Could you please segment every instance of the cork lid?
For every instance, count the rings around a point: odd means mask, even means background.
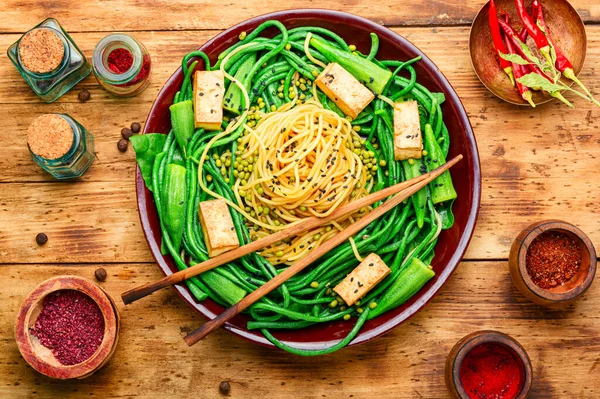
[[[53,30],[46,28],[39,28],[30,31],[23,36],[19,42],[19,57],[23,67],[34,73],[47,73],[53,71],[60,65],[64,57],[64,44],[60,37]]]
[[[51,160],[59,158],[67,154],[73,143],[73,131],[71,125],[63,118],[56,114],[44,114],[35,119],[28,128],[27,142],[31,151],[35,154],[42,158]]]

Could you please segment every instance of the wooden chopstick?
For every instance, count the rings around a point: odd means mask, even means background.
[[[428,184],[438,176],[462,159],[462,155],[459,155],[433,171],[422,176],[428,176],[405,188],[384,203],[325,242],[308,255],[302,258],[256,290],[249,294],[240,301],[215,318],[207,322],[199,328],[184,337],[185,341],[190,347],[201,340],[242,311],[278,287],[287,280],[339,245],[374,221]],[[414,183],[415,178],[408,181]]]
[[[357,211],[363,207],[384,199],[415,184],[425,181],[443,172],[436,172],[441,168],[448,168],[457,162],[463,157],[459,155],[445,165],[431,172],[418,177],[389,187],[342,206],[325,218],[312,217],[302,222],[275,233],[222,254],[158,280],[132,289],[122,294],[122,299],[125,304],[129,304],[158,290],[178,283],[209,270],[237,259],[243,256],[269,246],[277,242],[297,235],[338,219],[346,215]]]

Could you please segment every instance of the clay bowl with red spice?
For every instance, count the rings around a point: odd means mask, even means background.
[[[509,79],[500,66],[496,52],[493,45],[488,18],[489,2],[484,5],[475,18],[470,31],[469,48],[472,66],[478,78],[489,91],[501,99],[512,104],[530,106],[520,95],[518,89],[512,85]],[[545,20],[553,40],[571,62],[576,75],[582,70],[586,54],[587,39],[583,21],[573,6],[566,0],[541,0]],[[510,24],[517,32],[521,32],[523,26],[517,12],[514,0],[494,0],[499,14],[503,12],[509,15]],[[540,91],[533,91],[533,101],[538,105],[551,101],[554,98]],[[535,43],[529,36],[526,43],[536,53]],[[530,0],[525,2],[530,13]],[[572,82],[564,80],[568,85]]]
[[[586,234],[577,227],[569,223],[558,220],[548,220],[535,223],[529,226],[518,235],[512,245],[509,257],[509,268],[514,283],[517,288],[526,298],[539,305],[551,308],[563,308],[585,293],[592,284],[597,269],[597,258],[593,244]],[[576,272],[562,284],[547,288],[542,288],[535,283],[527,269],[527,253],[534,240],[546,232],[555,232],[563,234],[572,239],[581,253],[580,264]]]
[[[15,326],[15,334],[18,347],[24,359],[37,371],[49,377],[59,379],[79,379],[88,377],[107,363],[116,348],[120,323],[118,313],[113,301],[104,290],[90,280],[76,276],[57,276],[42,282],[27,295],[18,313]],[[35,328],[37,320],[44,308],[44,301],[48,295],[55,295],[59,291],[65,291],[72,290],[80,292],[93,300],[100,310],[104,323],[104,330],[101,342],[93,354],[86,359],[78,363],[70,365],[64,365],[56,358],[51,349],[44,346],[31,330]]]
[[[533,374],[531,362],[524,348],[513,338],[503,333],[491,330],[474,332],[459,340],[451,350],[447,358],[445,368],[445,381],[448,389],[453,398],[460,399],[470,399],[469,391],[475,384],[479,389],[478,378],[487,379],[495,379],[495,381],[486,381],[484,390],[491,390],[495,387],[502,386],[505,390],[505,396],[500,396],[507,399],[523,399],[527,397],[532,386]],[[483,392],[489,397],[498,397],[489,392]],[[502,364],[502,368],[498,368],[496,363]]]

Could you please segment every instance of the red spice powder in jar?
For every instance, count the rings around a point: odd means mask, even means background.
[[[570,235],[557,231],[546,231],[535,238],[528,248],[526,256],[526,268],[529,275],[533,282],[542,289],[547,289],[562,285],[571,279],[578,271],[582,261],[582,254],[581,249],[577,241]]]
[[[78,364],[88,359],[96,352],[104,337],[104,317],[99,307],[94,300],[84,293],[74,290],[61,290],[52,293],[45,297],[42,310],[37,319],[34,328],[30,328],[30,333],[39,339],[40,343],[51,350],[56,359],[63,365],[71,365]]]
[[[109,68],[113,73],[118,74],[122,74],[126,72],[130,69],[133,64],[133,56],[130,51],[124,48],[116,48],[110,52],[107,59],[107,63]]]
[[[460,368],[460,380],[469,398],[474,399],[514,399],[522,392],[525,377],[523,364],[517,354],[510,348],[502,344],[494,342],[480,344],[469,351],[464,358]]]

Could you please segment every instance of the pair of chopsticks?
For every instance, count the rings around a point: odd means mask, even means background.
[[[151,283],[130,290],[122,294],[122,299],[125,304],[129,304],[150,294],[162,288],[176,284],[197,275],[288,238],[302,233],[328,223],[388,197],[394,195],[384,203],[340,232],[317,248],[308,255],[298,261],[218,316],[186,336],[184,340],[190,346],[196,343],[282,284],[334,248],[339,245],[428,184],[463,158],[459,155],[443,165],[428,173],[407,181],[399,183],[342,206],[328,216],[322,218],[312,217],[302,222],[258,240],[230,251]]]

